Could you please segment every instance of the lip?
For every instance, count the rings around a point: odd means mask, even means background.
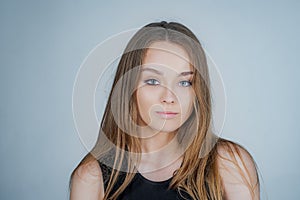
[[[162,118],[166,119],[170,119],[176,117],[177,114],[178,116],[178,113],[170,111],[157,111],[156,113]]]

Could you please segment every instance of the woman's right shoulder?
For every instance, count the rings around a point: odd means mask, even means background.
[[[103,180],[102,175],[102,171],[98,162],[98,160],[94,159],[83,159],[83,160],[76,168],[73,172],[71,177],[70,192],[70,199],[73,200],[91,199],[96,200],[103,199],[104,193]]]
[[[94,159],[90,159],[90,160],[84,162],[80,164],[79,165],[75,170],[74,175],[74,179],[76,175],[80,180],[87,182],[99,181],[100,179],[102,182],[102,171],[100,166],[98,160]]]

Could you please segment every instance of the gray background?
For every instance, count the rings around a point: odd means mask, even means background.
[[[255,159],[262,175],[262,199],[300,199],[299,187],[300,183],[299,131],[297,127],[299,123],[299,82],[300,6],[299,1],[248,1],[226,0],[189,1],[174,3],[176,1],[128,1],[128,4],[114,1],[22,1],[9,0],[0,2],[0,37],[1,41],[0,52],[1,59],[0,78],[1,101],[0,108],[0,185],[0,199],[22,199],[26,200],[39,199],[68,199],[68,182],[70,173],[86,153],[76,131],[72,114],[72,91],[77,71],[86,56],[96,45],[110,36],[125,30],[140,27],[150,22],[164,20],[182,22],[195,32],[219,68],[225,85],[227,97],[227,114],[222,136],[238,142],[247,148]]]

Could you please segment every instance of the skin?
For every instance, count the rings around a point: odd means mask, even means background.
[[[191,69],[186,51],[181,47],[175,44],[167,42],[155,42],[149,48],[163,48],[163,50],[153,49],[148,50],[143,62],[142,71],[137,88],[136,94],[140,118],[138,122],[141,127],[143,125],[141,142],[142,146],[141,162],[138,167],[138,171],[149,180],[158,181],[166,180],[172,176],[174,171],[179,168],[182,160],[178,145],[175,139],[176,131],[188,118],[192,112],[194,96],[193,89],[188,83],[192,78]],[[249,173],[244,181],[237,166],[232,164],[232,158],[225,149],[218,149],[221,158],[217,161],[222,181],[225,194],[225,199],[231,200],[250,199],[259,199],[259,192],[257,188],[254,192],[255,196],[252,196],[247,187],[246,182],[255,186],[255,181],[256,173],[254,164],[246,151],[241,150],[243,159],[246,165],[246,169],[240,160],[238,162],[242,172],[247,175],[247,170]],[[99,200],[103,199],[104,194],[102,172],[96,159],[92,163],[81,165],[75,172],[71,186],[70,200],[81,200],[85,199],[94,200]],[[178,114],[170,116],[158,113],[156,111],[170,111]],[[236,159],[238,155],[234,152]]]
[[[102,200],[104,196],[104,188],[103,183],[102,172],[98,163],[97,160],[92,161],[92,162],[85,164],[82,165],[75,171],[71,185],[70,200]]]
[[[150,137],[156,134],[164,135],[168,135],[168,133],[174,134],[179,127],[185,122],[190,115],[192,110],[194,96],[192,87],[190,82],[193,76],[193,73],[188,60],[186,60],[180,56],[188,57],[187,53],[178,45],[167,42],[156,42],[150,46],[144,59],[136,96],[137,96],[138,108],[140,116],[140,124],[147,126],[147,130]],[[156,112],[167,112],[173,112],[177,115],[171,116]],[[147,144],[145,143],[144,147],[146,148]]]
[[[180,151],[178,151],[179,146],[175,137],[177,129],[186,121],[191,114],[193,109],[193,102],[195,97],[191,83],[193,76],[193,71],[189,63],[188,55],[182,47],[173,43],[160,41],[152,44],[144,59],[136,95],[139,113],[140,114],[139,125],[144,126],[141,140],[142,148],[141,162],[138,167],[138,171],[147,178],[154,181],[161,181],[172,177],[174,171],[179,168],[182,160]]]

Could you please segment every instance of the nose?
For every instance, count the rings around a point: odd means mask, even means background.
[[[176,97],[170,89],[166,88],[165,87],[161,98],[161,102],[164,103],[170,104],[174,104],[176,100]]]

